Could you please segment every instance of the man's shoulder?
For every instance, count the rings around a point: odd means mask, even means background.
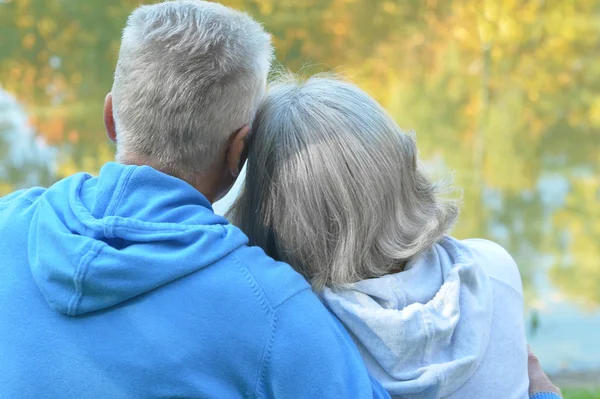
[[[267,255],[261,248],[252,246],[243,246],[232,253],[232,260],[237,263],[241,270],[246,276],[249,284],[256,288],[269,304],[270,308],[274,309],[278,308],[281,304],[291,297],[302,291],[310,291],[310,286],[306,280],[289,265],[286,263],[277,261]]]
[[[31,204],[44,193],[46,189],[39,187],[34,187],[34,188],[18,190],[0,198],[0,211],[9,207],[10,206],[20,205],[21,206],[27,206]]]

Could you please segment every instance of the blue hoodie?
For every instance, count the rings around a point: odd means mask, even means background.
[[[389,397],[380,385],[370,378],[349,335],[313,294],[305,280],[284,263],[275,262],[256,247],[248,247],[245,235],[213,212],[210,204],[199,192],[186,183],[150,168],[107,163],[96,178],[80,173],[60,181],[48,189],[37,188],[17,192],[0,199],[0,398],[242,398],[350,398]]]

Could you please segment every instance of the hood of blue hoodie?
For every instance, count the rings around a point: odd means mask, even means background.
[[[213,211],[211,205],[203,195],[184,181],[167,175],[147,166],[127,166],[109,162],[102,168],[98,177],[80,173],[62,180],[48,189],[38,200],[28,239],[28,255],[30,267],[35,281],[50,307],[61,313],[73,316],[108,308],[145,293],[209,266],[247,243],[246,236]]]
[[[482,267],[475,262],[468,247],[451,237],[445,237],[429,251],[409,262],[403,272],[374,279],[365,280],[341,289],[325,289],[322,295],[324,302],[341,320],[353,336],[371,374],[394,396],[413,399],[440,398],[451,394],[461,387],[475,372],[487,350],[492,325],[493,295],[490,279]]]

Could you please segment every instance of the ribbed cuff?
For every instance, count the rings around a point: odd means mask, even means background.
[[[539,392],[541,393],[537,393],[530,397],[530,399],[561,399],[561,397],[555,393],[549,392]]]

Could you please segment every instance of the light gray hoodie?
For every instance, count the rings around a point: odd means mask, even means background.
[[[345,289],[326,289],[322,295],[324,302],[343,323],[351,333],[371,374],[378,379],[393,397],[412,399],[447,398],[528,399],[527,350],[524,326],[522,285],[518,269],[512,257],[499,245],[483,240],[470,240],[460,241],[446,236],[430,250],[408,263],[403,272],[359,282]]]

